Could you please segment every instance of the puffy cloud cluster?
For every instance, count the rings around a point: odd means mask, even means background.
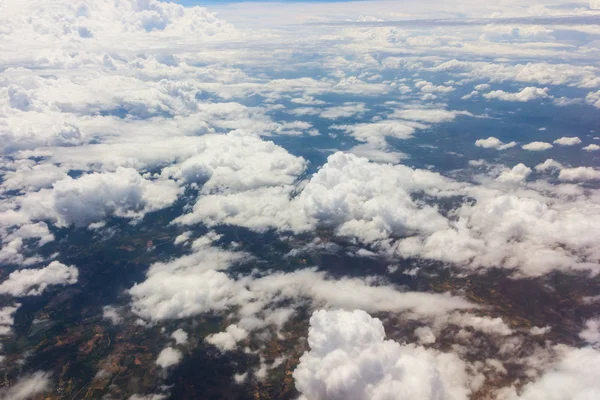
[[[181,222],[190,223],[201,221],[209,224],[230,223],[260,230],[270,227],[299,232],[321,226],[333,229],[337,235],[355,238],[406,257],[422,257],[475,267],[497,267],[518,268],[521,273],[539,275],[556,268],[596,269],[600,257],[593,244],[600,236],[593,223],[600,217],[591,194],[575,191],[569,200],[560,191],[543,194],[535,182],[527,183],[532,170],[523,164],[502,172],[496,180],[498,187],[491,184],[476,186],[451,180],[433,172],[412,169],[402,165],[377,164],[351,154],[337,153],[328,158],[328,162],[304,185],[300,193],[292,198],[289,189],[276,187],[261,191],[252,191],[231,195],[217,195],[200,198],[192,213],[179,218]],[[562,169],[559,180],[594,179],[594,169],[566,169],[560,165],[547,162],[535,168],[540,172],[552,167]],[[474,202],[464,201],[449,215],[443,215],[435,206],[452,196],[473,198]],[[418,200],[420,196],[429,200]]]
[[[531,101],[533,100],[546,98],[550,97],[548,94],[548,88],[527,87],[523,89],[519,92],[511,93],[500,90],[493,91],[485,94],[484,93],[483,97],[490,100],[495,99],[504,101],[525,102]]]
[[[494,82],[512,81],[545,85],[563,85],[586,88],[600,87],[600,79],[597,68],[589,65],[563,64],[552,62],[531,62],[526,64],[518,63],[487,62],[477,61],[460,61],[454,59],[440,63],[430,70],[452,72],[470,79],[488,79]]]
[[[306,166],[306,161],[300,157],[295,157],[281,147],[276,145],[272,142],[261,140],[259,137],[241,132],[235,132],[224,135],[206,135],[199,138],[195,154],[184,161],[162,169],[161,176],[171,178],[188,184],[193,183],[203,184],[201,193],[232,193],[279,185],[283,186],[293,184],[298,176],[302,174]]]
[[[553,147],[552,144],[545,142],[536,141],[524,145],[523,144],[522,149],[529,151],[542,151],[547,150]]]
[[[475,144],[477,147],[497,149],[498,150],[503,150],[511,148],[516,146],[517,144],[516,142],[504,143],[497,138],[493,137],[489,137],[486,139],[480,139],[476,140]]]
[[[77,282],[79,271],[75,266],[67,266],[57,261],[53,261],[46,267],[39,269],[23,269],[12,272],[0,285],[0,294],[6,294],[19,297],[26,296],[37,296],[42,294],[49,286],[64,285],[69,285]]]
[[[600,180],[600,170],[597,170],[591,167],[576,167],[574,168],[565,168],[560,171],[559,176],[559,180],[564,181],[579,181]]]
[[[52,189],[43,189],[24,198],[21,204],[21,212],[33,220],[52,220],[61,226],[74,225],[80,227],[104,220],[108,216],[113,215],[129,218],[141,217],[146,213],[160,209],[170,205],[175,201],[179,193],[179,188],[174,182],[166,181],[152,181],[144,178],[134,169],[120,167],[114,172],[88,174],[76,179],[68,177],[55,183]]]
[[[573,146],[581,143],[582,142],[580,138],[576,137],[562,137],[552,142],[561,146]]]
[[[580,399],[584,400],[596,398],[600,392],[600,382],[597,377],[600,369],[600,351],[590,348],[575,349],[564,346],[557,346],[560,353],[560,359],[546,371],[539,380],[526,384],[519,396],[514,389],[504,390],[498,398],[505,400],[534,400],[557,399]]]
[[[588,343],[595,346],[600,346],[600,318],[591,319],[586,322],[585,327],[579,334],[580,338],[584,340]]]
[[[167,347],[160,352],[156,360],[156,364],[161,367],[166,369],[173,366],[178,364],[182,360],[182,356],[181,352],[171,347]]]
[[[241,328],[234,324],[227,326],[225,331],[215,334],[207,336],[205,340],[206,342],[215,346],[222,351],[227,351],[232,350],[237,347],[237,343],[247,338],[248,337],[248,333],[245,329]]]
[[[358,308],[375,312],[389,311],[405,313],[416,318],[441,316],[451,311],[468,309],[476,307],[462,298],[444,294],[406,292],[375,277],[335,279],[330,278],[323,272],[310,268],[287,273],[275,272],[260,276],[251,275],[232,277],[226,272],[232,265],[247,260],[247,254],[223,249],[211,245],[218,237],[213,234],[197,239],[194,253],[166,263],[157,263],[151,266],[144,281],[129,289],[133,311],[145,319],[156,320],[183,318],[210,312],[230,312],[237,310],[234,315],[239,321],[227,328],[224,332],[208,337],[207,341],[224,350],[230,350],[251,331],[269,325],[281,326],[289,317],[295,307],[308,303],[324,307],[351,309]],[[288,304],[284,308],[277,304]]]
[[[402,345],[391,340],[385,340],[385,331],[381,321],[360,310],[350,311],[322,311],[315,312],[311,318],[308,339],[310,350],[302,356],[294,374],[296,388],[302,393],[302,399],[311,400],[338,399],[372,400],[377,399],[408,399],[421,400],[440,398],[456,400],[469,398],[469,379],[465,363],[453,354],[446,354],[416,346]]]
[[[119,1],[114,0],[99,2],[86,0],[75,3],[69,2],[56,2],[46,0],[35,4],[21,3],[17,6],[3,7],[3,39],[8,47],[0,61],[4,63],[26,62],[35,57],[49,63],[53,60],[50,50],[60,48],[82,49],[86,47],[94,47],[100,44],[110,44],[114,49],[129,44],[135,45],[135,40],[171,37],[182,37],[189,35],[206,40],[212,37],[231,37],[237,33],[230,25],[220,20],[213,14],[202,8],[187,8],[171,3],[165,3],[154,0],[137,1],[133,0]],[[29,53],[19,54],[18,49],[26,49],[34,43]],[[37,57],[33,50],[39,50]]]
[[[412,169],[401,165],[377,164],[351,154],[337,153],[328,158],[328,162],[313,176],[297,197],[290,199],[289,189],[277,187],[233,195],[201,197],[196,204],[192,213],[181,218],[181,222],[187,223],[201,221],[211,224],[216,222],[237,224],[253,228],[269,226],[300,231],[320,225],[334,228],[340,236],[356,236],[368,242],[386,238],[391,235],[404,236],[420,232],[430,233],[446,227],[447,223],[434,207],[413,200],[409,193],[422,192],[434,196],[452,195],[460,186],[433,172]]]

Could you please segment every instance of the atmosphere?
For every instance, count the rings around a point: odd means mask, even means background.
[[[0,400],[177,400],[181,399],[278,400],[600,400],[600,1],[554,0],[293,1],[25,0],[0,2],[0,374]]]

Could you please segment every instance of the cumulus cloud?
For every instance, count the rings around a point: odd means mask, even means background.
[[[119,167],[115,172],[87,174],[77,179],[69,178],[54,183],[53,189],[43,189],[24,198],[21,204],[21,211],[32,219],[50,219],[63,226],[73,225],[78,226],[86,226],[91,223],[100,221],[110,215],[115,215],[128,218],[133,218],[142,216],[146,213],[169,206],[175,201],[179,193],[179,189],[174,182],[166,181],[153,181],[143,178],[135,169]]]
[[[127,399],[130,400],[163,400],[167,398],[167,396],[162,394],[154,394],[144,395],[134,394]]]
[[[505,101],[522,102],[526,102],[538,99],[541,99],[550,97],[548,94],[549,89],[547,88],[527,87],[519,92],[513,93],[498,90],[483,94],[483,97],[487,99],[495,99]]]
[[[208,335],[205,339],[206,342],[215,346],[222,351],[228,351],[232,350],[236,347],[237,343],[247,338],[248,337],[248,333],[245,329],[241,328],[234,324],[227,327],[224,331],[216,334]]]
[[[161,351],[158,356],[155,363],[159,366],[166,369],[173,366],[178,364],[182,360],[182,356],[181,352],[177,350],[170,347],[167,347]]]
[[[591,319],[586,321],[584,329],[579,333],[579,337],[584,340],[589,344],[596,346],[600,345],[600,318]]]
[[[600,367],[600,351],[589,348],[574,349],[563,346],[557,346],[560,353],[560,359],[545,372],[540,379],[524,386],[521,394],[517,395],[515,391],[507,390],[500,398],[504,400],[531,400],[554,399],[594,399],[600,391],[600,385],[597,374]]]
[[[539,172],[545,172],[551,170],[560,170],[564,168],[564,166],[560,163],[552,159],[547,159],[542,163],[535,166],[534,169]]]
[[[542,151],[547,150],[553,147],[552,144],[545,142],[536,141],[524,145],[523,144],[522,149],[529,151]]]
[[[42,371],[38,371],[30,375],[24,376],[18,379],[16,383],[8,387],[0,389],[0,399],[5,400],[26,400],[45,392],[49,391],[51,388],[50,374]]]
[[[561,170],[559,176],[559,180],[564,181],[585,181],[596,180],[600,179],[600,170],[597,170],[591,167],[578,167],[574,168],[565,168]]]
[[[532,170],[523,164],[521,163],[511,169],[503,172],[501,174],[496,180],[500,182],[509,183],[521,183],[525,181],[530,174],[531,174]]]
[[[181,329],[178,329],[172,333],[171,337],[175,340],[176,344],[181,345],[185,345],[188,341],[188,335],[185,331]]]
[[[584,147],[583,146],[583,150],[590,152],[592,151],[596,151],[600,150],[600,145],[592,144],[589,145]]]
[[[580,138],[576,137],[562,137],[552,142],[555,144],[562,146],[573,146],[581,143],[582,142]]]
[[[386,398],[407,399],[429,399],[441,396],[448,399],[467,399],[469,394],[469,378],[465,370],[465,363],[454,355],[441,353],[416,346],[404,345],[385,339],[385,332],[380,320],[373,318],[363,311],[317,311],[311,316],[308,340],[310,350],[300,358],[300,362],[293,374],[297,388],[302,394],[301,398],[314,400],[325,399],[382,399]]]
[[[486,139],[480,139],[476,140],[475,145],[478,147],[487,148],[491,148],[499,150],[505,150],[514,147],[518,144],[513,141],[508,143],[504,143],[497,138],[493,137],[490,137]]]
[[[191,214],[185,215],[178,220],[184,223],[202,222],[212,224],[231,223],[259,230],[269,227],[300,232],[320,226],[331,228],[337,235],[355,238],[401,256],[431,258],[474,267],[504,266],[510,268],[519,268],[521,273],[540,274],[555,268],[594,268],[599,254],[591,248],[596,229],[589,231],[590,223],[600,216],[588,197],[575,191],[578,201],[565,201],[553,196],[541,195],[534,184],[515,193],[518,187],[525,185],[531,170],[523,164],[503,172],[497,182],[507,187],[474,186],[452,180],[426,170],[415,170],[405,166],[376,164],[350,154],[337,153],[329,157],[328,161],[304,186],[299,194],[291,198],[290,189],[275,188],[232,195],[201,198]],[[462,203],[449,219],[438,211],[435,204],[453,196],[469,196],[477,201]],[[430,202],[420,202],[413,198],[415,194],[426,195]]]
[[[36,296],[40,295],[51,286],[73,284],[77,282],[79,272],[75,266],[67,266],[57,261],[53,261],[47,266],[41,269],[24,269],[15,271],[10,274],[7,279],[0,283],[0,293],[7,294],[18,297],[27,296]]]
[[[290,188],[273,188],[234,195],[206,197],[201,198],[195,206],[192,214],[181,217],[180,221],[186,223],[201,221],[211,224],[222,222],[263,229],[267,226],[300,231],[320,225],[334,228],[340,236],[357,236],[368,242],[386,238],[391,235],[403,236],[421,232],[432,232],[447,226],[447,222],[434,207],[413,200],[409,193],[422,191],[432,196],[444,196],[461,187],[438,174],[423,170],[415,170],[401,165],[395,166],[371,163],[366,159],[357,157],[351,154],[337,153],[328,158],[328,162],[314,175],[296,198],[290,199]]]
[[[103,309],[103,318],[109,320],[113,324],[118,324],[121,322],[122,318],[119,314],[117,309],[115,307],[109,306],[105,306]]]
[[[244,254],[221,249],[210,245],[211,240],[207,240],[204,246],[197,248],[198,252],[167,263],[157,263],[152,265],[145,280],[130,289],[133,311],[145,319],[156,320],[183,318],[210,312],[221,312],[237,308],[238,322],[224,332],[211,336],[209,342],[230,350],[234,344],[244,338],[244,333],[270,325],[281,326],[289,317],[295,307],[313,304],[322,306],[349,309],[359,308],[375,312],[387,311],[404,312],[407,317],[433,317],[443,315],[450,311],[468,309],[476,307],[464,299],[446,294],[403,292],[396,287],[373,277],[336,280],[313,268],[309,268],[287,273],[271,273],[261,277],[247,276],[230,277],[225,271],[232,265],[246,258]],[[284,307],[277,307],[278,304],[288,304]]]

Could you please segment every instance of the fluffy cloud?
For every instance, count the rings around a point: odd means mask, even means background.
[[[503,150],[511,148],[516,146],[517,144],[516,142],[504,143],[498,139],[494,137],[490,137],[486,139],[480,139],[476,140],[475,145],[478,147],[487,148],[491,148],[499,150]]]
[[[21,201],[21,212],[33,220],[51,219],[61,226],[75,225],[81,227],[100,221],[111,215],[129,218],[138,218],[149,212],[169,206],[175,201],[179,193],[179,188],[173,181],[152,181],[144,178],[134,169],[120,167],[114,172],[88,174],[76,179],[68,177],[55,183],[52,189],[44,189],[26,196]]]
[[[580,332],[579,337],[584,340],[588,343],[596,346],[600,345],[600,318],[592,319],[586,321],[585,328]]]
[[[446,196],[461,187],[438,174],[422,170],[415,170],[401,165],[395,166],[371,163],[366,159],[357,157],[351,154],[337,153],[328,158],[328,162],[312,177],[298,196],[290,201],[290,188],[278,187],[226,196],[204,196],[194,207],[193,213],[180,218],[181,222],[188,223],[200,221],[211,224],[222,222],[246,226],[255,229],[263,230],[268,226],[299,231],[320,225],[334,228],[340,236],[356,236],[368,242],[386,238],[391,235],[400,236],[423,232],[430,233],[446,227],[447,223],[434,207],[412,200],[410,192],[424,192],[432,196]]]
[[[597,372],[600,367],[600,351],[589,348],[573,349],[563,346],[559,346],[560,360],[550,367],[539,380],[525,385],[521,395],[508,391],[500,398],[504,400],[534,400],[557,399],[594,399],[600,392],[600,385]]]
[[[45,392],[49,391],[51,388],[50,373],[39,371],[29,375],[19,378],[15,384],[6,388],[0,389],[0,399],[5,400],[26,400]]]
[[[523,164],[521,163],[511,169],[503,172],[501,174],[496,180],[500,182],[509,183],[521,183],[525,181],[530,174],[531,174],[532,170]]]
[[[518,268],[520,273],[539,275],[556,268],[595,269],[599,254],[593,248],[592,244],[597,234],[590,223],[600,217],[590,198],[578,193],[577,201],[564,201],[559,198],[541,196],[533,182],[530,187],[517,188],[525,184],[532,170],[522,164],[503,172],[496,182],[504,187],[473,186],[448,179],[429,171],[412,169],[405,166],[376,164],[350,154],[337,153],[329,157],[328,161],[304,186],[301,193],[290,199],[291,188],[274,188],[231,195],[200,198],[193,212],[180,218],[180,222],[189,223],[201,221],[209,224],[232,223],[259,230],[269,227],[300,232],[320,226],[331,228],[337,235],[354,238],[402,256],[431,258],[474,267],[503,266],[509,268]],[[468,196],[474,199],[475,203],[465,202],[453,211],[451,219],[441,214],[434,205],[451,196]],[[426,195],[430,201],[423,202],[413,199],[414,194]]]
[[[161,176],[175,179],[187,183],[202,183],[202,193],[233,193],[246,190],[258,189],[266,186],[291,185],[306,167],[306,161],[300,157],[295,157],[281,147],[276,145],[272,142],[262,140],[257,136],[240,132],[234,132],[226,135],[206,135],[198,140],[195,154],[184,161],[165,168],[161,171]]]
[[[187,343],[188,339],[188,334],[184,331],[182,329],[178,329],[172,333],[171,337],[175,340],[176,344],[178,344],[183,345]]]
[[[543,162],[543,163],[536,165],[534,169],[539,172],[545,172],[551,170],[560,170],[564,168],[564,166],[560,163],[552,159],[548,159]]]
[[[302,398],[307,400],[336,399],[430,399],[440,397],[456,400],[467,399],[470,391],[468,388],[469,378],[465,370],[465,363],[452,354],[445,354],[415,346],[403,345],[385,338],[384,328],[380,320],[373,318],[363,311],[316,311],[311,318],[308,339],[310,350],[300,358],[300,362],[293,375],[297,389],[302,393]]]
[[[580,138],[576,137],[562,137],[552,142],[555,144],[562,146],[571,146],[579,144],[582,142]]]
[[[167,263],[157,263],[151,266],[145,280],[130,289],[133,311],[145,319],[156,320],[183,318],[209,312],[223,312],[237,307],[238,324],[227,331],[211,337],[215,344],[227,347],[243,338],[242,330],[250,331],[271,324],[280,326],[290,315],[290,308],[306,304],[306,300],[322,306],[350,309],[358,308],[375,312],[387,311],[402,312],[419,317],[431,317],[443,315],[450,311],[474,308],[474,305],[458,297],[442,294],[403,292],[392,286],[373,277],[335,280],[312,268],[286,273],[273,273],[260,277],[247,276],[231,277],[225,271],[233,265],[247,258],[245,254],[221,249],[210,245],[216,238],[198,238],[203,242],[203,246],[196,246],[196,252]],[[286,308],[273,308],[278,304],[289,304]]]
[[[457,213],[458,219],[448,231],[439,231],[426,238],[408,238],[398,242],[396,251],[403,256],[418,256],[479,267],[503,266],[509,268],[517,268],[520,274],[537,275],[546,273],[553,269],[574,268],[597,270],[598,254],[592,246],[597,237],[591,221],[600,217],[595,209],[594,204],[584,199],[570,203],[539,199],[537,193],[520,195],[489,193],[479,193],[476,204],[462,206]]]
[[[173,366],[178,364],[182,360],[182,356],[181,352],[177,350],[170,347],[167,347],[160,352],[157,358],[155,363],[159,366],[166,369]]]
[[[207,336],[205,339],[206,342],[215,346],[222,351],[227,351],[232,350],[236,347],[237,343],[247,338],[248,337],[248,333],[245,329],[241,328],[234,324],[227,326],[225,331],[215,334]]]
[[[597,170],[591,167],[578,167],[574,168],[565,168],[561,170],[559,176],[559,180],[564,181],[583,181],[596,180],[600,179],[600,170]]]
[[[600,150],[600,146],[595,144],[591,144],[583,148],[583,150],[591,152],[592,151],[596,151]]]
[[[546,98],[550,97],[548,94],[548,88],[527,87],[520,91],[521,92],[511,93],[500,90],[490,92],[482,95],[485,99],[495,99],[504,101],[525,102],[531,101],[533,100]]]
[[[41,269],[23,269],[12,272],[7,279],[0,283],[0,293],[7,294],[20,297],[25,296],[34,296],[41,295],[48,287],[58,285],[67,285],[76,283],[78,278],[78,269],[74,266],[67,266],[57,261],[53,261],[47,266]]]
[[[536,141],[537,142],[532,142],[524,145],[523,144],[522,149],[529,151],[542,151],[547,150],[553,147],[552,144],[546,142],[542,142]]]

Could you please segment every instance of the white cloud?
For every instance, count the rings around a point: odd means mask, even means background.
[[[308,340],[310,348],[300,359],[300,363],[293,374],[297,388],[302,394],[302,399],[318,400],[323,399],[408,399],[415,400],[436,398],[440,396],[451,400],[467,399],[470,392],[468,388],[469,378],[465,370],[466,364],[454,355],[441,353],[416,346],[404,345],[385,339],[385,333],[381,321],[371,317],[363,311],[317,311],[311,316]]]
[[[521,396],[509,391],[500,398],[504,400],[535,400],[558,399],[579,399],[584,400],[596,398],[600,390],[600,385],[597,372],[600,368],[600,351],[589,348],[573,349],[559,345],[560,359],[546,371],[540,379],[524,386]]]
[[[280,326],[290,315],[292,309],[299,305],[306,305],[306,301],[323,306],[350,309],[358,308],[375,312],[387,311],[404,312],[416,317],[444,315],[450,311],[477,307],[464,299],[446,294],[435,294],[400,291],[395,287],[373,277],[335,280],[313,268],[286,273],[274,273],[262,277],[240,276],[235,279],[220,270],[226,270],[233,263],[246,258],[244,254],[223,250],[211,246],[209,241],[204,246],[196,248],[197,252],[168,263],[155,263],[149,270],[145,281],[136,285],[129,290],[132,300],[132,310],[145,319],[156,320],[183,318],[214,311],[225,311],[233,307],[238,308],[239,321],[236,327],[249,331],[268,325]],[[290,304],[284,308],[275,308],[276,304]],[[216,337],[224,340],[227,334]]]
[[[181,352],[177,350],[170,347],[165,347],[159,354],[157,359],[155,363],[159,366],[166,369],[173,366],[178,364],[182,360],[182,356]]]
[[[14,315],[20,306],[20,304],[14,304],[16,305],[0,308],[0,336],[5,335],[9,335],[11,332],[11,328],[14,323]]]
[[[415,329],[414,334],[417,338],[420,344],[431,344],[436,342],[436,337],[434,333],[431,328],[427,326],[423,326]]]
[[[227,327],[224,331],[216,334],[208,335],[205,339],[206,342],[215,346],[222,351],[229,351],[235,349],[237,345],[237,343],[247,338],[248,337],[248,333],[245,329],[241,328],[234,324]]]
[[[582,142],[580,138],[576,137],[562,137],[552,142],[555,144],[563,146],[571,146],[579,144]]]
[[[500,90],[490,92],[482,95],[485,99],[495,99],[504,101],[525,102],[531,101],[533,100],[546,98],[550,97],[548,94],[549,89],[547,88],[527,87],[520,91],[521,92],[511,93]]]
[[[55,183],[52,189],[44,189],[26,196],[21,201],[21,212],[33,220],[47,219],[54,220],[59,226],[86,226],[91,223],[100,221],[113,214],[117,216],[128,218],[138,218],[149,212],[169,206],[175,201],[180,191],[178,186],[173,181],[152,181],[141,177],[135,169],[120,167],[114,172],[88,174],[76,179],[68,177]]]
[[[552,328],[550,326],[540,327],[535,326],[530,329],[530,334],[535,336],[544,335],[551,331]]]
[[[163,400],[167,398],[167,395],[157,394],[144,395],[134,394],[127,399],[130,400]]]
[[[263,141],[259,137],[241,132],[234,132],[226,135],[207,135],[201,138],[197,142],[195,154],[184,161],[165,168],[160,175],[168,177],[187,183],[203,183],[202,192],[207,194],[212,193],[230,193],[276,185],[288,185],[293,183],[306,167],[306,161],[300,157],[295,157],[273,142]]]
[[[511,148],[516,146],[517,144],[516,142],[504,143],[497,138],[493,137],[490,137],[486,139],[480,139],[476,140],[475,145],[478,147],[487,148],[491,148],[499,150],[503,150]]]
[[[0,399],[5,400],[25,400],[30,399],[42,393],[48,392],[51,388],[50,374],[42,371],[38,371],[32,374],[24,376],[20,378],[11,386],[4,388],[0,388]]]
[[[319,114],[321,118],[324,118],[333,120],[341,118],[346,118],[351,117],[357,114],[367,111],[364,103],[346,103],[345,105],[339,106],[330,107],[325,109]]]
[[[448,322],[463,327],[470,327],[475,330],[483,332],[489,335],[496,335],[507,336],[512,334],[513,330],[509,328],[501,318],[497,318],[481,317],[464,313],[454,313],[448,317]]]
[[[583,150],[588,151],[596,151],[600,150],[600,145],[592,144],[589,145],[583,148]]]
[[[585,328],[579,333],[579,337],[584,340],[588,343],[596,346],[600,345],[600,318],[591,319],[586,321]]]
[[[181,329],[178,329],[172,333],[171,337],[175,340],[176,344],[181,345],[185,345],[188,341],[188,335],[185,331]]]
[[[509,183],[523,183],[531,173],[533,171],[522,163],[521,163],[511,169],[503,172],[501,174],[496,180],[500,182]]]
[[[407,109],[396,110],[391,114],[391,118],[396,119],[396,118],[417,121],[427,123],[440,123],[453,121],[458,115],[471,116],[473,115],[466,111],[453,111],[442,109],[412,108]]]
[[[548,159],[543,162],[543,163],[536,165],[534,169],[539,172],[545,172],[551,170],[560,170],[564,168],[564,166],[560,163],[552,159]]]
[[[600,108],[600,91],[596,91],[598,92],[591,92],[587,94],[586,98],[586,102],[591,105],[597,108]]]
[[[529,151],[542,151],[547,150],[553,147],[552,144],[545,142],[536,141],[524,145],[523,144],[522,149]]]
[[[115,307],[109,306],[105,306],[103,309],[103,318],[108,320],[112,322],[111,323],[115,325],[120,323],[122,319],[118,312],[118,311]]]
[[[559,180],[564,181],[583,181],[596,180],[600,179],[600,170],[597,170],[591,167],[578,167],[574,168],[565,168],[561,170],[559,176]]]
[[[66,285],[73,284],[77,282],[79,272],[75,266],[67,266],[57,261],[53,261],[47,266],[41,269],[24,269],[15,271],[10,274],[7,279],[0,283],[0,293],[7,294],[20,297],[25,296],[34,296],[41,295],[48,287],[58,285]]]

